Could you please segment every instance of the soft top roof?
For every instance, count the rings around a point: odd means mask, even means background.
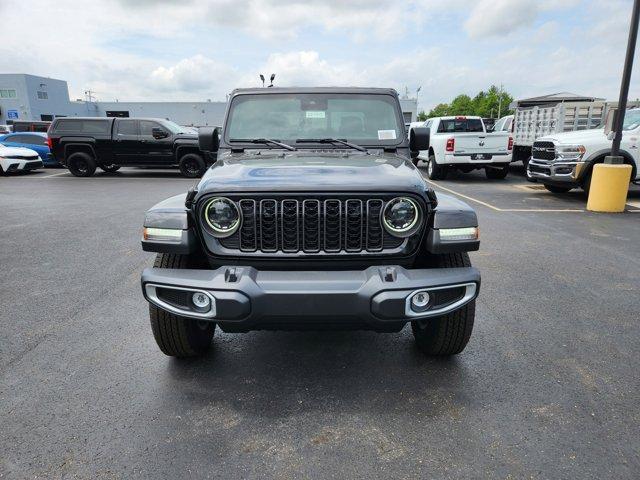
[[[258,87],[254,88],[242,88],[234,89],[231,93],[232,96],[243,94],[274,94],[278,93],[282,94],[299,93],[333,93],[356,94],[388,94],[396,96],[398,95],[395,89],[389,88],[363,87]]]

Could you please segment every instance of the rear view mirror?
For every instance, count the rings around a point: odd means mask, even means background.
[[[218,151],[219,145],[219,133],[218,128],[212,127],[200,127],[198,133],[199,147],[201,151],[206,152],[210,152],[214,153]]]
[[[152,136],[156,139],[160,139],[165,138],[169,136],[169,135],[170,134],[163,129],[158,127],[154,127],[153,129],[152,127]]]
[[[430,129],[423,127],[417,127],[410,130],[409,141],[409,145],[411,158],[417,158],[420,152],[429,149],[430,141]]]
[[[618,113],[618,109],[613,107],[608,110],[605,118],[604,127],[604,131],[607,136],[612,132],[613,132],[616,121]]]

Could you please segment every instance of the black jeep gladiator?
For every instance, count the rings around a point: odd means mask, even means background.
[[[87,177],[93,175],[97,167],[107,172],[114,172],[122,166],[179,167],[182,174],[187,177],[200,177],[205,171],[207,164],[207,156],[198,148],[198,134],[185,132],[183,127],[167,120],[148,118],[64,118],[55,118],[48,131],[48,142],[53,157],[69,169],[72,174],[79,177]]]
[[[246,332],[252,330],[365,329],[383,332],[397,332],[410,322],[418,347],[427,354],[450,355],[462,352],[470,337],[474,323],[475,301],[480,285],[480,273],[472,267],[467,252],[479,249],[477,217],[471,208],[455,198],[434,193],[410,159],[429,147],[429,130],[415,127],[407,139],[397,92],[391,89],[363,88],[273,88],[235,90],[230,98],[222,135],[215,129],[200,129],[200,149],[217,153],[217,160],[194,188],[182,195],[174,196],[154,206],[145,215],[142,249],[158,253],[153,268],[144,269],[141,280],[143,296],[150,304],[150,319],[155,340],[164,354],[180,357],[200,355],[209,348],[217,325],[225,332]]]

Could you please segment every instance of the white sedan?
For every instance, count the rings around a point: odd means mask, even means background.
[[[0,173],[6,173],[33,170],[44,167],[43,162],[38,153],[31,149],[19,147],[8,147],[0,144]]]

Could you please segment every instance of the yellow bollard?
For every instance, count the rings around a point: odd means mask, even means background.
[[[587,205],[587,210],[598,212],[624,212],[632,169],[631,165],[621,164],[596,164],[593,168],[592,176]]]

